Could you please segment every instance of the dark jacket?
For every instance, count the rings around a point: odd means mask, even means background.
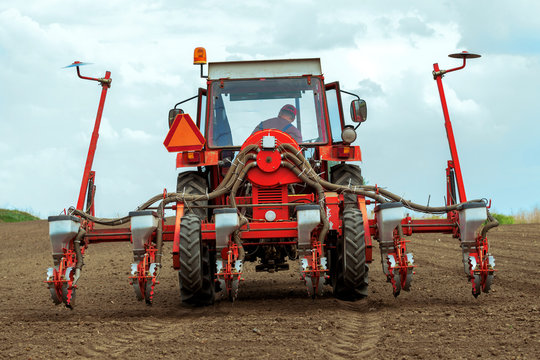
[[[302,136],[299,130],[287,120],[283,118],[279,117],[275,117],[262,122],[255,128],[254,132],[266,129],[275,129],[283,131],[291,135],[296,142],[301,143],[302,141]]]

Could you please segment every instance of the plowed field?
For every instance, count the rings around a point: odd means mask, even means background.
[[[171,258],[166,256],[153,306],[138,302],[128,281],[132,257],[130,243],[94,244],[87,250],[75,310],[53,305],[45,284],[46,269],[52,265],[47,221],[35,221],[15,224],[0,224],[0,261],[2,272],[0,304],[0,358],[163,358],[282,359],[295,358],[340,359],[371,358],[375,359],[460,358],[540,358],[540,225],[507,225],[491,230],[489,240],[498,270],[491,293],[474,298],[462,268],[458,241],[449,236],[433,234],[412,236],[409,246],[418,266],[411,290],[394,299],[383,275],[376,246],[370,273],[370,294],[367,299],[352,303],[335,300],[328,289],[325,296],[313,300],[306,295],[295,263],[291,264],[291,270],[272,274],[254,272],[254,265],[249,263],[237,302],[222,301],[211,307],[191,309],[180,305],[177,274],[171,267]],[[166,244],[165,255],[170,254],[170,244]]]

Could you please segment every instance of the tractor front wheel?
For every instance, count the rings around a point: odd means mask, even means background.
[[[348,208],[343,213],[343,236],[338,237],[335,257],[337,261],[331,274],[334,296],[342,300],[353,301],[366,297],[368,294],[368,276],[369,268],[366,262],[363,218],[360,210],[356,208]]]
[[[183,216],[181,221],[180,236],[180,263],[179,278],[181,298],[183,303],[194,306],[205,306],[213,304],[215,295],[214,286],[214,273],[212,270],[212,259],[208,246],[202,243],[201,234],[201,223],[198,216],[191,212]]]

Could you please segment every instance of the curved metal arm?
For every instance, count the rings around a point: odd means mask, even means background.
[[[95,78],[84,76],[81,75],[79,67],[82,66],[90,64],[78,61],[74,61],[73,63],[63,68],[77,67],[76,68],[77,74],[79,78],[86,80],[90,80],[99,82],[102,86],[106,86],[110,88],[112,80],[110,77],[110,72],[107,71],[105,77],[101,78]]]
[[[110,87],[111,85],[112,80],[110,77],[110,72],[107,71],[105,77],[103,78],[95,78],[83,76],[80,73],[80,71],[79,66],[76,66],[77,70],[77,74],[79,78],[87,80],[91,80],[99,82],[102,86],[105,86]]]
[[[434,69],[433,74],[435,80],[438,76],[442,76],[447,73],[458,70],[463,69],[466,65],[466,59],[464,56],[463,61],[463,65],[459,67],[454,68],[447,70],[441,70],[435,71]]]
[[[433,64],[435,69],[435,65],[437,65],[435,70],[432,72],[435,80],[438,76],[442,76],[441,77],[445,74],[450,72],[462,69],[466,66],[466,59],[469,58],[476,58],[481,57],[481,55],[470,53],[466,51],[462,51],[461,53],[450,54],[449,57],[456,58],[462,58],[463,60],[463,65],[459,67],[454,68],[447,70],[439,70],[438,68],[438,64]]]

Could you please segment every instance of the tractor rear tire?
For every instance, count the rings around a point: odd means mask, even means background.
[[[355,301],[364,298],[368,295],[368,278],[369,268],[366,262],[364,231],[364,226],[362,212],[356,208],[349,208],[343,212],[343,236],[338,238],[335,257],[337,261],[333,270],[333,275],[331,273],[334,296],[342,300],[351,301]]]
[[[177,188],[176,192],[179,194],[186,194],[199,195],[206,194],[207,192],[208,183],[206,177],[201,172],[193,171],[178,173],[177,184]],[[199,200],[199,201],[187,203],[185,205],[185,213],[191,212],[198,216],[200,220],[205,220],[207,217],[207,208],[190,208],[190,206],[208,206],[208,200]]]
[[[214,271],[212,271],[212,258],[208,246],[202,243],[201,232],[201,222],[198,216],[193,213],[188,213],[182,217],[180,232],[180,265],[179,276],[180,290],[182,303],[194,306],[205,306],[213,304],[215,295],[214,286]]]
[[[363,185],[364,181],[362,176],[360,167],[355,165],[345,164],[339,164],[331,167],[331,182],[338,185],[347,186]],[[344,193],[344,209],[353,208],[357,208],[357,195],[350,193]]]

